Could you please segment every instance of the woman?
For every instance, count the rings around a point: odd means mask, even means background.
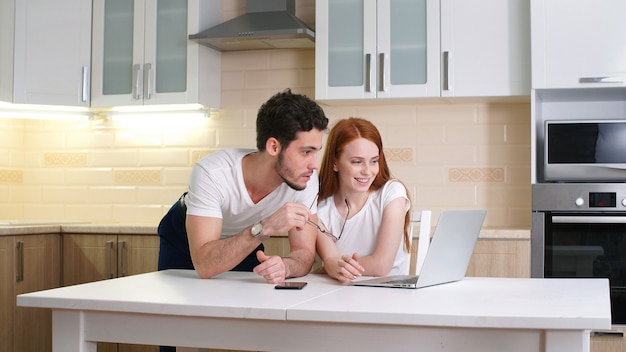
[[[323,262],[323,270],[331,277],[343,282],[349,282],[362,275],[373,276],[381,276],[397,274],[408,274],[409,269],[411,240],[408,235],[410,201],[405,187],[401,182],[392,178],[383,151],[382,139],[378,130],[371,122],[360,118],[347,118],[339,121],[331,130],[326,145],[320,171],[320,189],[318,209],[319,231],[317,241],[317,251]]]

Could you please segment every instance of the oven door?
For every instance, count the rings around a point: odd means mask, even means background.
[[[626,324],[626,213],[568,213],[544,212],[543,255],[543,276],[547,278],[608,278],[610,283],[611,304],[613,324]]]

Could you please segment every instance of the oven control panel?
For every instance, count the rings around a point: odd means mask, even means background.
[[[601,184],[589,183],[545,183],[532,185],[532,211],[596,211],[600,212],[605,211],[626,211],[626,184],[618,183],[605,183]]]

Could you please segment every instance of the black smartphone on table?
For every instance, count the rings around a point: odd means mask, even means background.
[[[307,282],[299,282],[294,281],[290,282],[282,282],[276,285],[274,289],[286,289],[299,290],[304,288],[307,284]]]

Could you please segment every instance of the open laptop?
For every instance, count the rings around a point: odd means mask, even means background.
[[[465,275],[486,214],[486,210],[462,210],[458,211],[444,211],[440,216],[423,264],[420,275],[398,275],[353,281],[350,285],[401,288],[418,288],[442,284],[461,280]]]

